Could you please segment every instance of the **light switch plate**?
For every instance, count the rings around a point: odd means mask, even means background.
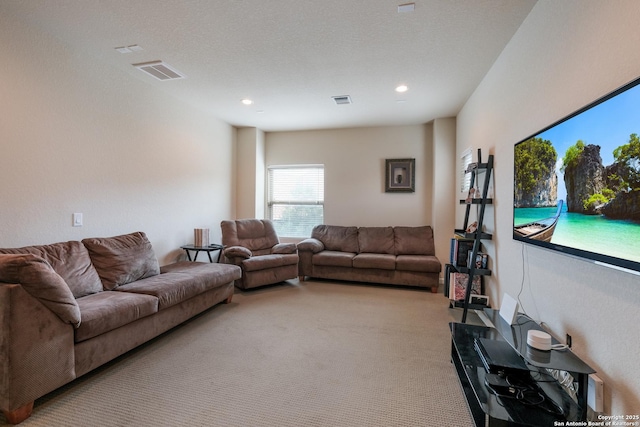
[[[72,223],[73,227],[82,227],[83,225],[83,214],[81,213],[73,213],[73,218]]]

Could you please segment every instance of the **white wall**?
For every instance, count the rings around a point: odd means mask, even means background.
[[[142,80],[110,68],[84,52],[72,52],[46,34],[0,15],[0,145],[0,247],[12,247],[119,234],[140,230],[147,232],[162,265],[183,255],[178,246],[193,242],[193,228],[208,227],[212,229],[212,241],[220,241],[220,219],[233,217],[233,157],[235,130],[230,126],[176,101]],[[83,212],[85,226],[78,228],[71,227],[72,212]]]
[[[556,336],[563,341],[566,333],[572,334],[574,351],[596,370],[605,383],[605,412],[614,415],[637,414],[640,408],[640,369],[638,363],[638,344],[640,340],[640,281],[637,277],[546,250],[521,244],[512,239],[512,217],[513,147],[515,143],[640,75],[640,29],[640,1],[565,0],[561,2],[540,0],[458,116],[457,126],[458,154],[467,147],[482,148],[484,154],[495,154],[495,204],[489,213],[488,229],[496,233],[489,247],[494,262],[494,275],[489,278],[489,289],[493,298],[500,298],[503,292],[519,296],[526,312],[537,320],[545,322]]]

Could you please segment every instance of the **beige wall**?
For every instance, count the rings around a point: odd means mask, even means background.
[[[369,226],[431,224],[430,200],[432,179],[430,175],[431,161],[430,146],[424,126],[361,128],[292,132],[271,132],[266,134],[266,165],[313,164],[325,164],[325,220],[326,224]],[[384,193],[385,158],[416,158],[416,193]]]
[[[455,142],[451,138],[451,132],[456,135],[450,119],[439,124],[441,129],[449,125],[449,131],[444,131],[439,144],[434,143],[433,124],[410,126],[358,128],[292,132],[271,132],[266,134],[266,165],[325,164],[325,223],[339,225],[376,226],[403,225],[414,226],[427,224],[432,226],[439,215],[452,217],[451,199],[439,206],[434,206],[434,145],[439,145],[441,150],[454,150]],[[385,160],[389,158],[416,158],[416,193],[385,193]],[[448,255],[448,238],[450,231],[434,227],[436,238],[447,245],[437,247],[437,255],[444,261]],[[438,169],[443,165],[435,165]]]
[[[439,259],[443,265],[449,261],[450,242],[453,235],[453,230],[462,226],[456,224],[454,216],[455,205],[458,201],[455,185],[454,173],[456,165],[455,155],[456,151],[456,118],[451,118],[435,119],[430,127],[433,137],[433,189],[432,204],[433,208],[432,223],[435,233],[434,237]]]
[[[237,149],[236,179],[237,185],[235,193],[236,195],[236,218],[264,218],[265,212],[265,155],[264,132],[255,128],[242,128],[237,130],[237,139],[236,143]]]
[[[457,123],[458,154],[467,147],[480,148],[487,154],[495,154],[495,205],[488,214],[488,228],[496,234],[488,249],[494,261],[494,275],[489,278],[489,290],[495,302],[505,292],[520,298],[527,313],[535,319],[546,323],[555,335],[563,341],[566,333],[572,334],[575,352],[596,369],[605,383],[605,412],[614,415],[637,414],[640,407],[640,369],[638,365],[638,346],[640,335],[640,281],[637,276],[617,271],[512,240],[512,218],[513,146],[517,142],[638,76],[640,72],[640,32],[637,24],[640,19],[640,2],[632,1],[539,1],[459,115]]]
[[[119,234],[139,230],[147,232],[162,265],[183,254],[178,246],[193,242],[193,227],[211,227],[213,241],[219,240],[221,219],[233,216],[233,156],[235,131],[231,126],[166,96],[156,87],[100,63],[86,52],[71,52],[46,34],[0,16],[0,148],[0,247],[12,247]],[[85,226],[78,228],[72,227],[72,212],[83,212]]]

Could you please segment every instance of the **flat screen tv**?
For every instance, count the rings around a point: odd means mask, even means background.
[[[514,150],[514,189],[513,234],[514,239],[590,260],[605,265],[639,274],[640,266],[640,77],[516,144]]]

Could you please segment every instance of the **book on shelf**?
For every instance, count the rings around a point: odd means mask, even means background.
[[[468,254],[472,251],[474,243],[474,239],[468,239],[457,237],[451,239],[450,256],[450,262],[453,266],[462,267],[466,267],[467,265]]]
[[[456,301],[464,300],[469,278],[469,274],[463,273],[451,272],[449,282],[449,299]],[[472,285],[471,294],[474,295],[481,295],[482,293],[481,276],[474,276]]]
[[[478,252],[476,255],[475,264],[474,263],[474,268],[479,269],[487,269],[488,263],[488,255],[485,253]],[[469,268],[471,265],[471,261],[472,251],[468,251],[466,264]]]

